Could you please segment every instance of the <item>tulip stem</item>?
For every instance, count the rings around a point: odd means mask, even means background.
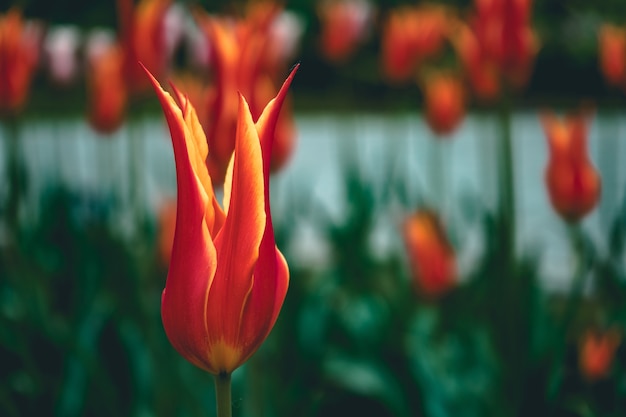
[[[231,417],[232,413],[231,386],[231,373],[222,372],[215,376],[215,385],[217,408],[217,417]]]
[[[511,268],[515,252],[515,203],[514,170],[513,151],[511,125],[511,104],[509,95],[505,94],[503,100],[501,118],[501,141],[499,149],[499,192],[500,202],[499,206],[502,223],[504,227],[504,244],[508,253],[506,262],[509,268]]]

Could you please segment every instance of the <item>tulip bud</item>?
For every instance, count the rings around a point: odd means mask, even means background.
[[[587,121],[585,115],[570,116],[561,120],[557,118],[552,114],[542,114],[541,119],[545,134],[548,140],[550,156],[545,173],[545,182],[552,206],[558,214],[568,222],[577,222],[592,210],[596,205],[599,199],[601,188],[601,182],[599,174],[589,159],[587,148]]]
[[[418,291],[429,297],[437,297],[443,295],[456,285],[457,279],[457,272],[456,259],[453,249],[449,243],[442,226],[436,214],[428,210],[419,210],[407,219],[404,224],[404,239],[412,272],[414,285]]]

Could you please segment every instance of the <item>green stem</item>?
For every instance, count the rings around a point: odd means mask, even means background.
[[[429,162],[430,168],[432,192],[433,205],[439,213],[443,213],[445,208],[445,199],[447,191],[447,181],[445,169],[445,158],[444,151],[442,148],[446,139],[442,139],[438,137],[433,137],[429,147],[431,151],[431,157]]]
[[[12,117],[6,120],[7,151],[7,155],[8,159],[7,164],[9,183],[8,200],[6,209],[7,211],[7,221],[9,229],[15,233],[18,228],[18,215],[20,202],[24,189],[23,167],[22,156],[20,152],[19,133],[19,124],[16,118]]]
[[[514,258],[515,250],[515,201],[513,152],[511,128],[511,105],[510,98],[505,94],[502,102],[500,122],[501,122],[501,141],[498,158],[499,166],[499,183],[500,213],[504,230],[503,242],[507,251],[507,262],[510,267]]]
[[[571,288],[566,300],[564,308],[561,322],[555,337],[556,351],[555,358],[561,358],[565,357],[567,346],[566,342],[568,333],[578,311],[583,298],[583,294],[587,275],[593,263],[593,254],[589,251],[584,234],[579,224],[569,225],[569,230],[570,240],[573,244],[577,260],[577,268],[573,280]],[[564,377],[564,369],[560,369],[554,373],[548,385],[548,397],[554,400],[559,393],[560,386]],[[558,366],[563,367],[560,363]]]
[[[231,374],[224,372],[215,376],[215,384],[217,408],[217,417],[231,417],[232,415],[231,383]]]

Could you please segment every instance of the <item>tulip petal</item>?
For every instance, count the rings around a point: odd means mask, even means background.
[[[208,293],[217,267],[216,250],[212,242],[206,220],[206,210],[211,207],[206,190],[195,170],[198,152],[181,110],[169,94],[162,90],[157,81],[148,73],[162,106],[171,134],[176,166],[178,191],[176,228],[172,250],[172,258],[165,288],[162,297],[162,320],[168,338],[177,351],[195,365],[210,372],[216,372],[207,360],[206,319],[205,313]]]
[[[246,350],[247,346],[242,346],[239,335],[243,310],[251,290],[253,269],[258,259],[260,244],[266,224],[263,169],[261,144],[247,103],[243,96],[239,95],[239,114],[237,128],[229,209],[223,227],[215,239],[218,264],[214,283],[209,294],[206,314],[209,341],[210,345],[220,346],[224,344],[234,349],[232,357],[226,363],[222,362],[223,369],[218,370],[229,372],[241,364],[240,350]]]
[[[242,334],[245,339],[251,339],[247,344],[251,346],[257,345],[267,337],[277,318],[286,294],[289,280],[288,266],[283,256],[276,247],[270,208],[269,183],[269,176],[273,143],[275,135],[275,130],[279,115],[288,90],[299,67],[298,63],[293,69],[275,98],[268,103],[256,124],[261,143],[263,155],[263,166],[265,211],[267,219],[263,236],[259,250],[259,258],[254,270],[254,278],[252,291],[244,311],[245,317],[242,323]]]

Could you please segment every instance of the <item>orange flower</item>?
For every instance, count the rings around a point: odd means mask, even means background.
[[[566,221],[575,222],[582,218],[594,208],[598,201],[601,189],[601,181],[598,173],[590,161],[587,150],[587,118],[585,114],[570,116],[562,120],[558,119],[551,113],[546,113],[540,116],[548,142],[550,154],[545,176],[546,185],[552,206]]]
[[[240,94],[239,99],[235,148],[224,186],[224,209],[218,204],[205,162],[209,149],[194,109],[186,97],[174,88],[176,100],[162,90],[154,78],[150,77],[163,108],[171,134],[176,164],[178,193],[176,227],[168,276],[162,299],[162,319],[167,336],[176,350],[193,364],[215,375],[233,372],[253,354],[268,335],[276,320],[286,294],[288,283],[288,265],[275,245],[269,200],[269,173],[272,142],[279,112],[296,69],[293,70],[274,100],[270,101],[255,124],[245,98]]]
[[[418,66],[426,59],[434,56],[440,52],[444,45],[451,19],[449,10],[441,6],[425,5],[413,7],[401,7],[391,11],[384,23],[381,42],[383,66],[384,72],[390,81],[403,82],[410,80],[417,70]]]
[[[117,0],[118,15],[120,30],[120,41],[124,51],[124,75],[130,94],[141,94],[150,90],[150,86],[139,63],[158,76],[162,75],[166,68],[167,64],[165,29],[165,15],[172,0],[142,0],[135,6],[133,0]]]
[[[363,41],[372,22],[373,13],[373,9],[370,3],[365,0],[325,0],[318,3],[317,10],[321,25],[320,46],[323,54],[329,61],[338,62],[344,60],[354,53],[359,44]]]
[[[96,130],[102,133],[112,133],[120,127],[123,122],[126,110],[127,98],[127,90],[125,81],[123,77],[123,51],[115,44],[101,45],[100,50],[89,57],[86,77],[88,93],[88,119],[91,126]]]
[[[608,24],[602,24],[598,32],[599,54],[600,68],[608,84],[615,86],[621,87],[625,86],[626,80],[626,29]]]
[[[455,75],[443,73],[428,75],[422,83],[422,87],[424,92],[425,106],[425,115],[426,121],[431,129],[438,135],[445,135],[449,134],[455,130],[463,119],[465,112],[465,96],[463,84]]]
[[[606,377],[610,372],[615,353],[621,342],[621,335],[617,329],[612,329],[604,333],[600,333],[596,331],[587,331],[581,339],[579,351],[579,368],[584,377],[591,381],[595,381]]]
[[[459,24],[453,38],[453,43],[462,64],[465,69],[467,77],[474,93],[480,100],[487,101],[491,101],[495,99],[499,96],[501,88],[500,81],[500,73],[497,63],[492,59],[487,57],[483,52],[478,39],[470,27],[464,24]]]
[[[32,78],[39,57],[38,46],[40,35],[39,27],[32,23],[25,23],[19,10],[12,8],[4,16],[0,16],[0,113],[15,114],[21,110],[28,95]]]
[[[444,294],[456,285],[457,277],[456,259],[453,249],[446,238],[445,233],[437,216],[434,212],[427,210],[419,210],[405,221],[404,228],[404,239],[407,250],[416,288],[428,297],[437,297]]]
[[[535,33],[530,24],[531,0],[475,0],[475,11],[468,25],[460,24],[457,28],[453,43],[466,70],[472,87],[481,99],[489,100],[496,98],[501,89],[500,84],[504,81],[514,88],[521,88],[526,84],[530,76],[535,56],[539,48],[539,43]]]
[[[235,20],[220,19],[196,13],[196,17],[207,34],[212,48],[214,64],[213,85],[209,92],[207,121],[204,126],[209,146],[212,150],[207,159],[207,166],[215,184],[222,184],[234,146],[234,135],[238,113],[237,106],[237,92],[241,92],[248,100],[253,120],[257,120],[263,109],[262,103],[267,101],[276,92],[275,75],[267,72],[267,68],[277,68],[276,63],[268,64],[266,55],[272,39],[270,28],[272,21],[280,9],[270,3],[261,3],[265,7],[258,6],[250,10],[250,14],[245,19]],[[295,140],[295,130],[289,127],[293,122],[289,110],[285,108],[284,115],[280,118],[275,134],[290,135],[281,139],[279,144],[292,144]],[[288,149],[292,146],[276,146],[275,150]],[[280,159],[287,159],[285,152]]]

